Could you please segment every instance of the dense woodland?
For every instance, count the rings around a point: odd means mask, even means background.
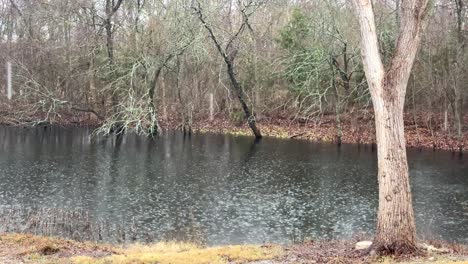
[[[102,125],[101,132],[109,132],[118,125],[145,134],[156,134],[161,124],[169,120],[187,130],[198,120],[228,118],[234,123],[248,122],[250,126],[273,119],[295,120],[299,122],[314,122],[330,115],[340,135],[342,122],[357,124],[363,115],[373,115],[371,99],[360,55],[359,25],[351,2],[335,0],[110,0],[0,0],[0,33],[2,37],[0,53],[2,97],[2,111],[14,112],[11,123],[32,122],[53,122],[64,113],[86,115]],[[463,121],[468,93],[468,57],[465,50],[468,36],[466,0],[436,0],[431,3],[420,48],[409,81],[405,105],[405,118],[416,125],[461,138],[465,130]],[[400,18],[400,0],[378,0],[374,4],[380,49],[385,64],[389,62],[394,53]],[[13,95],[11,102],[7,100],[7,63],[11,62]]]

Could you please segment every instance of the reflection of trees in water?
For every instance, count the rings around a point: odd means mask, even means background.
[[[171,161],[175,163],[173,175],[176,177],[173,180],[176,195],[174,198],[177,202],[177,208],[171,209],[169,218],[170,224],[168,229],[164,235],[165,239],[170,239],[180,241],[187,241],[199,243],[206,243],[206,238],[205,233],[194,211],[202,212],[206,210],[201,198],[206,190],[206,182],[202,181],[203,177],[194,177],[200,166],[204,166],[208,162],[202,156],[195,159],[193,145],[199,142],[194,142],[191,134],[184,133],[175,138],[175,142],[172,146],[174,149],[174,157]]]
[[[124,139],[124,135],[118,135],[110,138],[104,138],[102,142],[104,152],[109,149],[105,146],[110,143],[110,152],[106,162],[107,168],[104,168],[103,173],[100,177],[97,177],[97,183],[95,189],[95,195],[96,199],[94,202],[95,204],[93,212],[98,218],[107,219],[112,219],[113,223],[123,222],[116,219],[122,219],[120,212],[116,212],[121,208],[113,206],[119,202],[111,199],[115,196],[115,194],[118,190],[116,189],[117,185],[116,179],[120,177],[119,172],[119,159],[122,145]],[[117,229],[116,227],[110,227],[114,233],[115,232],[126,233],[120,230],[124,228]]]
[[[112,222],[95,219],[88,211],[81,209],[66,210],[59,208],[50,208],[46,207],[32,208],[10,207],[8,208],[0,208],[0,232],[19,233],[28,233],[45,236],[55,236],[72,239],[80,241],[102,241],[123,243],[127,241],[133,237],[130,229]]]
[[[272,161],[266,169],[262,169],[263,173],[269,170],[271,175],[265,177],[269,182],[264,185],[270,189],[259,188],[266,203],[270,204],[272,215],[276,212],[277,216],[271,215],[269,226],[273,232],[280,232],[294,241],[320,237],[325,238],[334,238],[338,236],[352,235],[353,230],[360,230],[363,226],[369,224],[363,215],[369,215],[369,211],[373,204],[371,198],[361,196],[368,194],[365,189],[355,188],[360,184],[359,180],[360,176],[353,176],[354,173],[362,173],[361,169],[354,172],[346,171],[338,164],[347,162],[340,160],[341,150],[334,149],[325,151],[318,149],[304,160],[291,161],[285,160]],[[266,152],[274,152],[269,149],[265,149]],[[263,165],[267,162],[263,160]]]
[[[199,137],[194,140],[184,138],[180,162],[189,161],[190,166],[179,165],[176,174],[181,175],[186,175],[189,179],[178,181],[185,186],[181,190],[177,190],[177,199],[183,207],[182,214],[176,214],[172,226],[173,230],[170,235],[178,237],[197,237],[206,240],[208,236],[215,237],[221,234],[228,236],[233,229],[237,229],[241,226],[232,226],[232,220],[239,216],[239,208],[235,207],[236,202],[231,200],[236,197],[237,188],[242,188],[239,184],[247,183],[242,180],[248,177],[250,165],[245,165],[252,160],[258,150],[259,141],[242,138],[234,138],[226,136]],[[185,196],[187,192],[192,193],[189,201]],[[252,204],[250,200],[244,204]],[[227,236],[225,241],[232,238]]]
[[[118,176],[119,161],[119,157],[123,140],[124,136],[121,134],[117,135],[114,139],[115,140],[113,146],[110,157],[109,162],[108,176],[110,176],[111,181],[110,183],[112,186],[115,181],[117,175]]]
[[[143,223],[157,226],[157,230],[140,235],[146,240],[176,240],[191,241],[200,243],[204,243],[206,240],[201,227],[202,225],[198,222],[194,212],[194,208],[199,208],[199,194],[204,190],[195,188],[199,179],[192,177],[194,173],[194,165],[199,166],[200,160],[194,161],[193,156],[192,142],[190,136],[177,133],[168,133],[163,135],[159,138],[151,139],[147,141],[146,151],[143,165],[145,178],[148,184],[142,186],[148,194],[145,199],[140,203],[145,203],[151,210],[150,214],[147,214],[139,219]],[[188,197],[196,193],[193,197]]]
[[[255,155],[258,150],[258,147],[261,142],[261,138],[255,138],[250,145],[249,149],[248,150],[245,154],[244,163],[248,163]]]

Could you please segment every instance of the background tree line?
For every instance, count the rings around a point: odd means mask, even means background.
[[[213,119],[213,115],[230,118],[233,122],[256,121],[279,118],[301,121],[317,121],[324,115],[334,115],[339,135],[342,121],[357,125],[363,116],[372,115],[371,100],[360,56],[359,27],[351,2],[339,0],[203,0],[196,1],[174,0],[36,0],[0,0],[1,64],[11,62],[13,66],[14,105],[25,115],[45,112],[40,121],[52,121],[62,112],[87,112],[102,123],[101,132],[108,132],[123,126],[144,134],[157,134],[160,122],[177,121],[180,128],[189,129],[195,120]],[[466,53],[467,21],[466,0],[434,0],[431,6],[421,45],[409,83],[405,107],[406,121],[416,126],[427,126],[432,133],[443,132],[456,137],[463,137],[468,85],[468,57]],[[375,2],[376,21],[382,59],[386,64],[393,57],[400,20],[399,0],[380,0]],[[6,96],[6,74],[0,74],[2,89]]]

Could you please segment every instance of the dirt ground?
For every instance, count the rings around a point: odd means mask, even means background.
[[[100,263],[127,263],[196,264],[239,263],[262,264],[323,263],[339,264],[346,263],[405,263],[409,264],[424,263],[433,263],[437,264],[450,263],[468,264],[468,250],[466,246],[433,242],[423,250],[420,256],[380,257],[355,249],[356,240],[317,242],[311,241],[288,246],[272,245],[248,245],[213,247],[205,247],[189,243],[173,242],[164,242],[145,245],[140,244],[126,245],[109,245],[86,242],[80,242],[69,240],[21,234],[2,234],[0,238],[0,263],[8,264],[27,263],[75,263],[80,264],[87,263],[91,264]]]

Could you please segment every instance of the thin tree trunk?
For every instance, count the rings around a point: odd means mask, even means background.
[[[111,30],[110,26],[107,26],[107,22],[106,25],[107,44],[108,54],[108,60],[109,68],[111,72],[111,76],[113,75],[114,67],[113,48],[113,42]],[[117,91],[112,91],[111,100],[111,108],[114,113],[117,111],[118,99],[118,95]]]
[[[462,91],[458,91],[455,102],[454,107],[454,114],[455,122],[457,130],[457,135],[459,139],[460,140],[461,140],[463,135],[463,93]],[[458,86],[461,86],[459,83]],[[458,88],[459,89],[461,90],[462,89]]]
[[[12,87],[12,66],[10,61],[7,61],[6,65],[7,71],[7,97],[10,101],[12,98],[12,92],[13,94]]]
[[[256,138],[258,139],[262,138],[262,135],[256,124],[256,119],[246,102],[243,93],[243,89],[241,85],[238,81],[234,69],[234,59],[235,55],[227,55],[228,48],[233,42],[236,37],[242,32],[242,28],[245,27],[246,21],[244,21],[239,30],[233,38],[231,38],[226,49],[222,48],[220,43],[216,37],[211,27],[206,22],[202,12],[201,7],[198,1],[198,7],[192,6],[192,7],[198,15],[199,19],[208,32],[210,37],[212,40],[220,55],[222,56],[227,67],[227,72],[232,85],[234,91],[244,112],[247,122],[253,133]],[[237,53],[234,50],[233,54]]]
[[[157,83],[157,79],[159,76],[161,69],[160,67],[156,72],[153,81],[151,82],[150,87],[148,94],[148,98],[149,102],[148,101],[150,116],[150,120],[149,134],[153,136],[158,134],[160,131],[159,123],[158,122],[157,113],[154,101],[154,96]]]
[[[338,71],[341,79],[343,83],[343,86],[348,96],[349,94],[351,89],[350,88],[350,76],[348,72],[349,72],[349,62],[347,50],[348,50],[347,45],[347,43],[344,43],[342,50],[343,56],[343,70],[340,66],[338,62],[335,58],[332,58],[332,64]]]
[[[161,102],[162,106],[163,116],[162,115],[163,120],[167,120],[168,119],[167,112],[166,92],[166,85],[164,77],[163,78],[161,83],[162,95]]]
[[[247,104],[243,97],[243,90],[240,84],[236,79],[232,63],[228,60],[226,59],[225,61],[227,65],[227,71],[233,87],[237,97],[245,114],[246,119],[247,117],[247,122],[253,133],[256,138],[262,138],[261,131],[257,128],[256,124],[256,120],[250,109]]]
[[[113,29],[112,22],[114,14],[116,13],[120,6],[123,0],[118,0],[117,4],[114,7],[114,1],[110,0],[106,0],[106,7],[105,5],[106,11],[105,27],[106,35],[106,44],[108,56],[108,63],[112,76],[114,69],[114,50]],[[112,91],[111,102],[112,110],[115,114],[117,111],[117,107],[119,100],[117,91]]]
[[[444,132],[447,132],[448,130],[448,106],[446,100],[444,100]]]
[[[331,58],[331,60],[330,67],[333,74],[332,75],[332,80],[331,78],[332,85],[332,89],[334,93],[335,97],[335,107],[336,123],[337,135],[336,133],[337,141],[337,145],[341,147],[342,141],[342,131],[341,118],[340,113],[341,115],[340,97],[337,85],[336,84],[335,77],[334,62],[336,62],[337,61],[333,59],[335,58]]]
[[[209,113],[210,111],[209,119],[211,123],[214,119],[214,97],[213,93],[210,93],[209,98]]]
[[[89,82],[89,87],[91,98],[90,103],[94,109],[99,110],[98,105],[98,95],[96,85],[95,75],[94,58],[94,53],[90,61],[88,72]]]
[[[455,84],[455,105],[454,103],[455,116],[454,116],[456,124],[457,132],[459,143],[460,153],[462,149],[461,143],[463,135],[463,109],[464,99],[463,86],[458,80]],[[457,29],[459,52],[459,56],[456,58],[463,58],[464,56],[466,44],[465,41],[465,36],[463,30],[463,23],[465,18],[464,11],[464,0],[455,0],[457,17]]]
[[[162,64],[158,67],[156,69],[154,73],[153,78],[150,84],[148,92],[149,102],[150,115],[151,121],[150,134],[155,135],[159,133],[160,129],[158,120],[157,115],[157,110],[154,103],[155,99],[155,92],[157,87],[157,83],[162,71],[170,61],[175,55],[173,54],[169,54],[165,59]]]
[[[345,96],[349,98],[351,94],[351,88],[350,81],[351,75],[349,74],[349,70],[348,47],[348,43],[343,43],[342,53],[343,55],[343,70],[340,66],[338,62],[335,58],[331,58],[331,68],[334,77],[335,75],[334,67],[337,69],[342,82],[343,87],[345,91]],[[342,131],[341,120],[340,115],[341,111],[339,95],[335,80],[333,80],[333,89],[335,92],[337,100],[337,104],[335,108],[336,112],[336,119],[338,132],[337,137],[338,135],[338,144],[341,145]],[[351,127],[354,132],[356,126],[357,120],[357,116],[354,115],[354,104],[351,98],[349,107],[353,109],[350,113],[351,115]]]

